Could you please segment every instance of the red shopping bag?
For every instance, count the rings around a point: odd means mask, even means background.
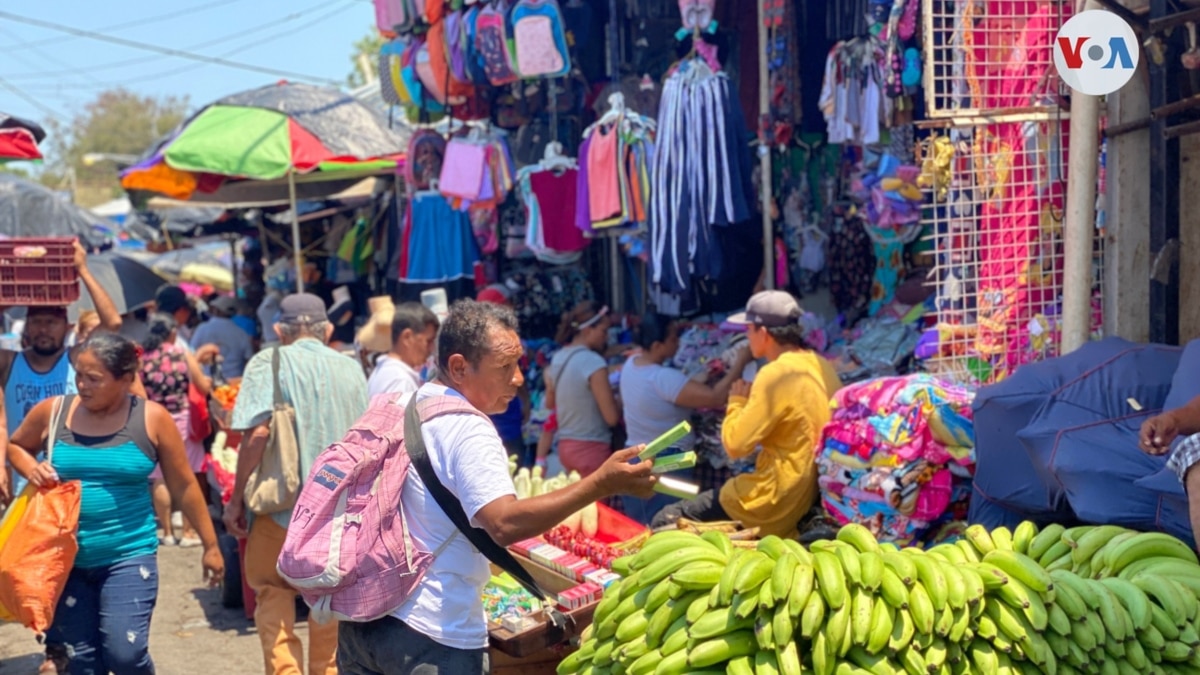
[[[44,633],[51,625],[55,608],[73,566],[78,547],[76,539],[80,508],[81,489],[78,481],[69,481],[53,487],[33,491],[12,532],[6,541],[0,542],[0,617],[19,622],[38,633]]]

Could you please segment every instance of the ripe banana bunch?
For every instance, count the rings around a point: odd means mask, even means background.
[[[662,532],[651,536],[640,551],[613,564],[624,580],[608,589],[579,648],[560,663],[559,674],[672,675],[679,673],[878,675],[1144,673],[1200,673],[1200,564],[1187,546],[1168,536],[1105,526],[1072,529],[1023,523],[1013,531],[972,526],[961,541],[924,550],[879,543],[866,528],[851,524],[832,539],[805,546],[770,536],[747,549],[720,530]]]

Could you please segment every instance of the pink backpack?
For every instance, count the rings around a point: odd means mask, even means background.
[[[370,621],[392,614],[408,600],[439,553],[454,537],[442,543],[436,551],[421,550],[412,539],[401,503],[401,492],[412,463],[404,439],[406,409],[393,393],[374,396],[367,411],[338,443],[331,445],[318,456],[298,498],[277,565],[279,574],[300,592],[316,620]],[[464,400],[454,396],[438,396],[416,403],[421,424],[446,414],[482,414]]]

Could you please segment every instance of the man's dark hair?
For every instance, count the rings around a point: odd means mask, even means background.
[[[392,344],[396,343],[405,330],[410,330],[416,333],[420,333],[428,326],[432,326],[437,330],[439,322],[435,314],[423,304],[415,302],[406,302],[395,307],[391,328]]]
[[[638,334],[638,343],[644,350],[650,350],[655,342],[665,343],[669,337],[671,328],[675,322],[673,318],[655,312],[651,312],[644,315],[640,323]]]
[[[492,303],[464,299],[456,302],[451,306],[448,316],[441,326],[438,338],[438,366],[440,371],[448,372],[448,361],[453,354],[460,354],[473,366],[478,364],[482,358],[492,347],[490,333],[493,328],[501,328],[519,332],[519,324],[513,309]]]
[[[776,327],[766,328],[769,335],[782,346],[802,349],[811,350],[812,348],[805,338],[805,328],[798,323],[780,327]]]

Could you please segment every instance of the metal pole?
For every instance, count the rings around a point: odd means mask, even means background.
[[[1150,128],[1149,257],[1152,262],[1179,240],[1180,233],[1180,143],[1178,138],[1167,136],[1168,119],[1164,116],[1151,121]],[[1154,343],[1179,344],[1179,267],[1177,262],[1168,262],[1167,274],[1149,279],[1149,340]],[[1151,111],[1169,105],[1179,90],[1177,83],[1179,56],[1177,41],[1164,38],[1165,58],[1160,65],[1149,59]],[[1151,0],[1149,14],[1151,27],[1162,26],[1174,16],[1172,4],[1166,0]]]
[[[759,133],[761,144],[758,148],[761,176],[761,196],[764,274],[764,287],[769,290],[775,288],[774,240],[771,213],[772,175],[772,164],[767,125],[769,119],[770,95],[768,52],[768,43],[769,37],[766,22],[766,0],[758,0],[758,31],[759,53],[758,65],[759,89]]]
[[[1064,231],[1063,327],[1061,351],[1064,355],[1082,347],[1090,338],[1093,244],[1096,214],[1095,210],[1099,151],[1099,126],[1100,102],[1098,97],[1086,95],[1076,91],[1071,98],[1070,138],[1068,155],[1069,161]],[[1089,0],[1084,9],[1096,9],[1100,5],[1094,0]]]
[[[292,217],[291,227],[292,231],[294,261],[297,276],[296,283],[298,293],[304,293],[304,286],[301,242],[294,175],[294,171],[289,169],[288,176],[289,199]]]

